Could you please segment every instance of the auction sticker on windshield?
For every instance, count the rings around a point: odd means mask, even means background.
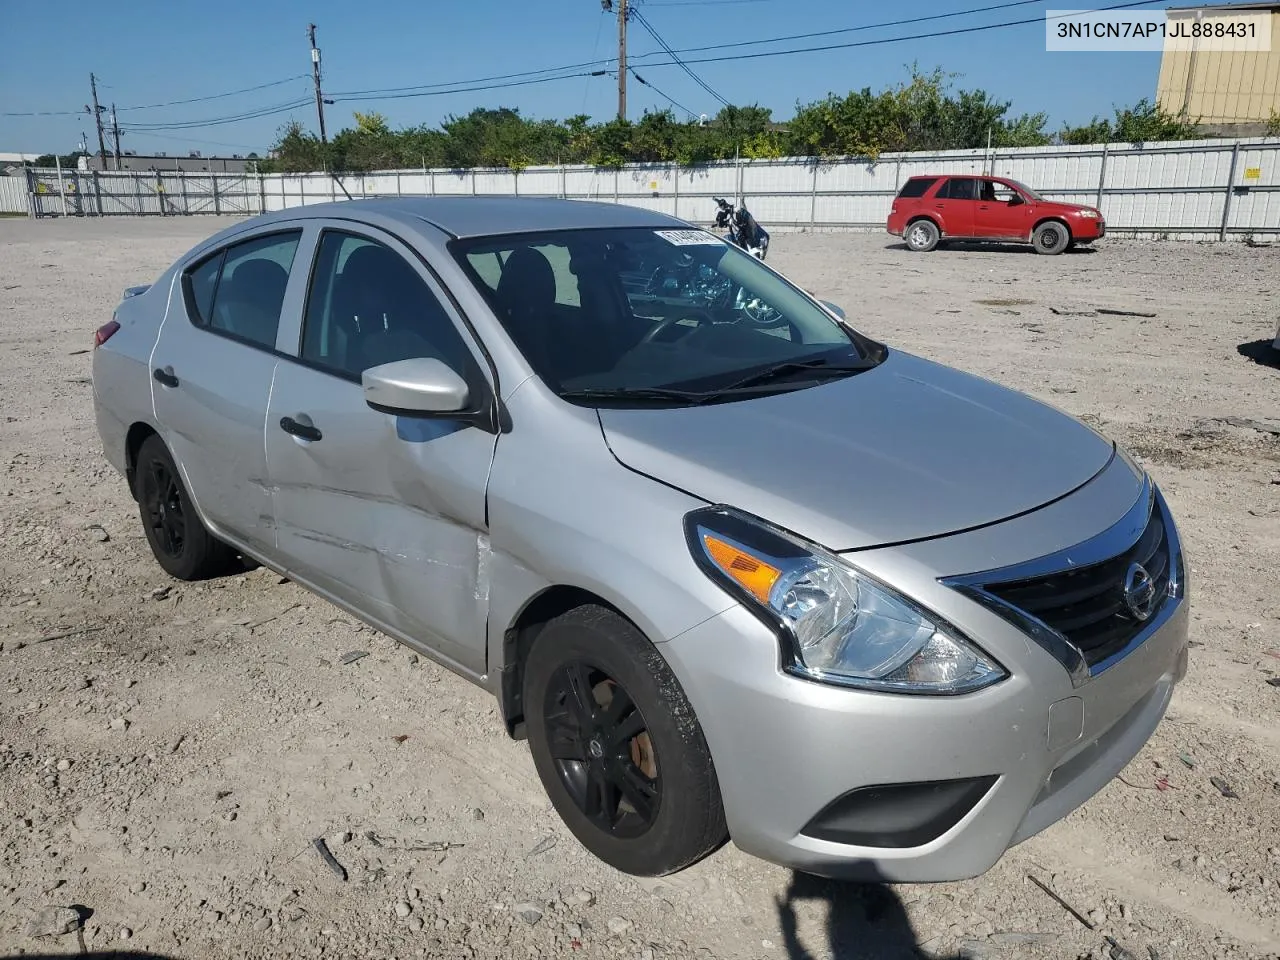
[[[656,235],[674,245],[719,245],[723,243],[721,239],[705,231],[699,230],[665,230],[656,231]]]

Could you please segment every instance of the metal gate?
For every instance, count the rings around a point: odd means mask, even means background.
[[[100,171],[32,169],[27,170],[27,185],[33,216],[162,216],[203,214],[248,216],[261,212],[261,183],[258,175],[172,172],[168,171]]]

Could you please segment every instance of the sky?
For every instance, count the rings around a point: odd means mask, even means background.
[[[0,61],[0,152],[72,152],[83,134],[96,150],[88,74],[96,73],[101,104],[116,103],[124,150],[214,155],[267,151],[281,125],[291,118],[316,129],[307,24],[315,22],[322,63],[329,134],[352,124],[352,111],[379,111],[396,127],[437,123],[477,107],[516,106],[525,116],[561,118],[581,113],[608,120],[617,110],[616,76],[573,77],[498,89],[354,100],[357,91],[441,85],[559,67],[617,57],[617,19],[596,0],[381,0],[377,3],[276,0],[219,0],[218,4],[149,0],[109,3],[68,0],[40,18],[18,17],[18,0],[0,0],[0,21],[9,32]],[[1053,130],[1155,95],[1159,53],[1046,52],[1044,21],[999,29],[988,25],[1043,16],[1045,10],[1087,6],[1031,0],[984,12],[970,12],[1011,0],[914,0],[910,3],[876,3],[853,0],[631,0],[654,31],[675,50],[952,14],[956,16],[808,39],[681,54],[710,92],[675,65],[645,65],[669,58],[639,22],[629,23],[629,59],[649,86],[628,82],[628,116],[680,103],[677,114],[716,114],[720,101],[768,106],[778,120],[788,119],[797,104],[867,86],[878,90],[907,79],[912,63],[953,73],[956,88],[981,88],[1012,105],[1011,113],[1046,111]],[[865,43],[859,47],[752,59],[737,54],[836,43]],[[865,44],[870,41],[977,26],[985,28],[959,35]],[[186,104],[150,105],[219,95],[267,84],[258,89]],[[205,127],[206,121],[246,117]]]

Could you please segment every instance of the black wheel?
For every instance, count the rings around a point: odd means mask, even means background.
[[[656,876],[675,872],[701,859],[724,842],[727,834],[720,794],[710,753],[693,711],[661,654],[631,623],[605,607],[587,605],[570,611],[545,624],[528,656],[523,693],[530,749],[540,778],[562,820],[589,851],[614,868],[633,875]]]
[[[198,580],[224,572],[234,557],[232,550],[209,534],[198,517],[183,486],[180,474],[161,438],[154,435],[145,440],[140,448],[134,470],[135,497],[138,501],[145,534],[155,557],[163,569],[173,577],[183,580]]]
[[[939,227],[931,220],[923,218],[908,224],[904,238],[909,249],[916,252],[928,252],[934,250],[937,246],[941,237]]]
[[[1054,255],[1062,253],[1069,247],[1071,240],[1069,232],[1063,224],[1055,221],[1049,221],[1038,226],[1033,233],[1032,242],[1037,254]]]

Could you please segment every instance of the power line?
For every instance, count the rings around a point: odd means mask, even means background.
[[[117,108],[120,112],[141,110],[183,105],[220,99],[278,86],[306,78],[306,73],[235,90],[205,96],[140,105],[122,106]],[[0,116],[13,117],[62,116],[82,115],[84,109],[68,111],[46,111],[0,112]],[[107,84],[98,84],[105,88]]]
[[[592,46],[592,56],[595,57],[598,53],[600,38],[602,32],[604,21],[603,16],[596,22],[598,23],[595,39]],[[584,82],[582,107],[580,113],[586,114],[587,99],[590,91],[590,78],[587,78]]]
[[[527,79],[501,83],[483,84],[444,90],[432,90],[373,96],[344,96],[340,94],[331,94],[331,98],[344,102],[358,102],[372,100],[388,100],[450,95],[456,93],[475,92],[532,85],[555,81],[591,76],[607,76],[611,71],[598,70],[596,71],[583,71],[555,76]]]
[[[186,99],[147,104],[119,107],[119,111],[132,111],[190,104],[225,98],[281,85],[306,78],[307,74],[301,74],[240,89],[216,94]]]
[[[722,56],[685,59],[684,64],[698,64],[762,58],[856,48],[966,34],[982,31],[1044,22],[1043,16],[1027,19],[1017,20],[910,35],[861,41],[856,41],[774,51],[763,51]],[[1133,0],[1129,2],[1093,8],[1089,13],[1145,6],[1149,6],[1149,0]],[[647,67],[677,65],[673,62],[659,61],[643,65]],[[820,35],[831,35],[830,30]]]
[[[0,116],[7,117],[32,117],[55,116],[78,116],[83,115],[85,111],[81,110],[63,111],[36,111],[14,112],[0,112]]]
[[[466,80],[385,88],[374,88],[362,90],[331,92],[327,96],[349,99],[358,96],[367,96],[371,98],[378,94],[390,94],[417,91],[431,91],[466,84],[475,84],[537,76],[549,73],[557,73],[567,70],[582,69],[612,64],[616,62],[616,58],[608,58],[566,65],[470,79]]]
[[[178,121],[167,123],[132,123],[128,124],[130,130],[141,132],[156,130],[169,130],[192,129],[238,122],[288,112],[310,103],[310,98],[302,98],[297,100],[256,109],[235,115],[188,121]]]
[[[633,67],[628,69],[631,74],[640,84],[647,86],[674,106],[681,110],[691,117],[696,115],[687,108],[642,77]]]
[[[730,42],[678,49],[675,53],[690,53],[735,48],[859,32],[889,27],[906,25],[970,15],[1021,6],[1039,3],[1043,0],[1014,0],[1007,2],[938,14],[860,25],[850,27],[781,36],[764,39]]]
[[[637,8],[633,13],[636,20],[682,69],[687,74],[705,91],[725,106],[730,106],[729,102],[713,89],[685,64]]]

